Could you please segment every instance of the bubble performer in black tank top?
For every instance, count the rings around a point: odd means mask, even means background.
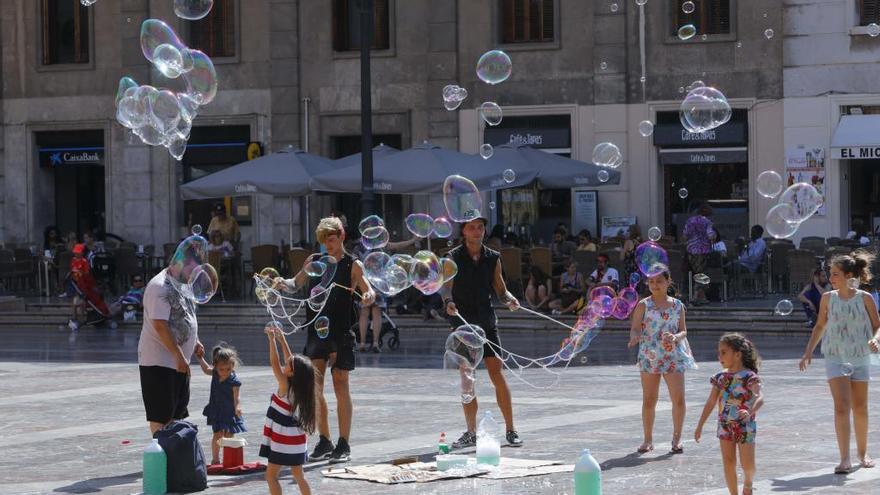
[[[496,325],[497,319],[491,303],[492,291],[513,311],[520,307],[517,299],[508,292],[502,274],[500,254],[483,244],[486,222],[485,218],[477,218],[461,225],[462,244],[450,251],[448,256],[454,260],[458,267],[458,274],[443,287],[442,295],[453,329],[465,323],[461,318],[474,325],[479,325],[485,332],[487,340],[495,345],[485,344],[483,361],[496,391],[496,399],[506,423],[506,438],[509,445],[517,447],[523,444],[514,427],[511,395],[502,371],[502,360],[496,355],[500,342]],[[477,400],[475,396],[472,401],[462,404],[468,430],[453,444],[453,448],[463,448],[475,445],[476,420],[478,409]]]
[[[321,220],[316,230],[316,238],[324,247],[329,255],[337,260],[336,270],[327,300],[320,311],[320,315],[328,317],[330,326],[330,334],[322,340],[316,333],[313,321],[318,314],[309,308],[306,313],[309,322],[307,340],[303,354],[311,359],[316,371],[317,419],[320,440],[309,457],[311,461],[327,459],[332,463],[347,462],[350,458],[349,442],[353,410],[349,386],[349,373],[355,368],[354,339],[349,330],[353,323],[353,305],[355,294],[349,289],[356,289],[361,295],[361,302],[369,306],[375,302],[376,295],[364,276],[362,264],[344,251],[345,231],[339,218],[329,217]],[[331,369],[337,403],[339,436],[335,449],[331,441],[327,407],[323,392],[325,375],[328,365]],[[302,270],[292,279],[278,282],[289,287],[302,287],[308,282],[310,290],[319,283],[317,279],[310,279]]]

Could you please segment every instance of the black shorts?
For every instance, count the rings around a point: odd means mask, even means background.
[[[484,330],[487,340],[495,345],[494,347],[488,343],[484,344],[484,357],[498,357],[497,354],[496,349],[501,346],[500,339],[497,328],[493,325],[488,324],[488,322],[473,323]],[[451,330],[454,330],[459,327],[453,326]]]
[[[140,382],[147,421],[165,424],[173,420],[188,418],[188,405],[190,397],[190,374],[178,373],[175,369],[159,366],[139,366]]]
[[[308,335],[303,354],[313,360],[317,359],[322,360],[329,361],[331,354],[336,353],[335,360],[332,365],[332,369],[337,369],[351,371],[355,370],[354,336],[347,332],[340,336],[336,336],[332,335],[325,339],[320,338],[310,332]]]

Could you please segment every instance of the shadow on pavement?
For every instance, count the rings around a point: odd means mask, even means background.
[[[646,457],[638,452],[634,452],[622,457],[607,460],[601,463],[600,466],[602,471],[608,471],[615,468],[624,468],[640,466],[648,463],[667,460],[671,458],[674,455],[670,452],[658,456]]]
[[[142,472],[129,473],[129,474],[100,478],[94,478],[77,482],[72,484],[54,489],[53,492],[60,493],[80,494],[91,493],[97,493],[102,491],[102,489],[120,485],[124,485],[134,483],[142,477]]]
[[[830,472],[822,475],[808,477],[804,477],[788,480],[772,479],[772,491],[787,493],[805,491],[811,490],[817,488],[830,487],[841,487],[845,485],[846,475],[838,475]]]

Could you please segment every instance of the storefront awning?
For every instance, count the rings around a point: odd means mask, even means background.
[[[839,159],[880,159],[880,115],[845,115],[840,120],[833,136],[831,145],[832,151],[832,158]]]
[[[713,164],[748,163],[748,147],[735,147],[733,148],[698,148],[676,149],[660,149],[660,163],[663,165],[690,165]]]

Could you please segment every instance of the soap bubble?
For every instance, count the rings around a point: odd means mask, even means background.
[[[315,319],[314,326],[315,330],[318,337],[322,339],[326,339],[329,335],[330,331],[330,322],[328,317],[324,316],[321,316]]]
[[[779,195],[783,188],[783,180],[777,172],[773,171],[764,171],[756,178],[756,189],[760,195],[766,198],[774,198]]]
[[[650,240],[655,242],[660,240],[662,236],[662,230],[657,226],[653,226],[647,230],[647,235]]]
[[[186,46],[177,35],[172,28],[162,21],[157,19],[147,19],[141,24],[140,39],[141,49],[145,58],[152,63],[154,62],[153,57],[156,52],[156,48],[163,44],[167,44],[175,47],[178,51],[186,49]]]
[[[441,262],[441,272],[443,280],[443,283],[447,282],[453,279],[457,275],[458,271],[458,267],[456,262],[452,259],[448,257],[445,257],[440,260]]]
[[[636,4],[640,6],[642,6],[646,4],[647,2],[647,0],[636,0]]]
[[[201,235],[203,231],[202,227],[200,224],[196,224],[192,226],[191,230],[191,234],[194,235]]]
[[[378,285],[385,275],[385,271],[389,264],[390,264],[391,258],[388,254],[381,251],[374,251],[367,254],[362,261],[364,274],[367,279],[372,285]]]
[[[652,136],[654,129],[654,124],[648,120],[644,120],[639,123],[638,128],[639,133],[644,137]]]
[[[433,225],[433,231],[436,236],[440,238],[447,238],[451,236],[453,228],[451,223],[447,218],[442,217],[434,219]]]
[[[622,163],[622,156],[620,150],[615,144],[608,142],[603,142],[596,145],[594,148],[592,156],[592,161],[597,165],[610,168],[618,168]]]
[[[610,6],[610,10],[612,13],[616,13],[618,11],[619,7],[617,3],[612,3]]]
[[[494,149],[492,145],[485,142],[480,148],[479,155],[484,159],[488,159],[492,157],[494,153]]]
[[[641,275],[637,272],[633,272],[630,276],[629,281],[629,285],[632,287],[638,285],[641,280]]]
[[[768,39],[769,39],[773,38],[774,34],[775,34],[773,29],[772,29],[769,28],[764,31],[764,36]]]
[[[405,220],[406,228],[415,236],[423,238],[430,236],[434,225],[434,220],[430,215],[422,213],[414,213],[407,216]]]
[[[175,129],[180,119],[180,111],[177,98],[175,94],[168,90],[164,89],[151,94],[148,100],[148,107],[149,111],[148,118],[152,127],[162,134],[165,135]]]
[[[443,93],[444,107],[450,111],[457,109],[466,98],[467,98],[468,94],[467,90],[456,85],[448,85],[443,88]]]
[[[381,230],[369,230],[378,227],[384,227],[384,221],[377,215],[371,215],[366,217],[359,222],[358,229],[361,235],[367,237],[374,237],[381,234]]]
[[[606,182],[610,179],[610,174],[608,171],[603,169],[604,170],[599,170],[597,173],[597,178],[601,183],[605,183]]]
[[[87,7],[92,5],[96,3],[97,0],[81,0],[81,2],[80,2],[82,5]]]
[[[391,256],[389,263],[389,265],[393,265],[397,266],[401,268],[408,274],[411,268],[414,261],[413,257],[407,254],[398,253]]]
[[[786,189],[779,198],[779,204],[788,204],[791,208],[781,212],[786,220],[790,222],[802,222],[808,219],[820,209],[824,202],[824,198],[814,186],[808,183],[803,182],[796,183]]]
[[[314,312],[320,312],[323,308],[327,301],[330,291],[328,288],[321,285],[317,285],[310,290],[308,301],[308,305]]]
[[[324,264],[326,268],[320,278],[319,286],[326,288],[330,288],[331,285],[335,276],[338,264],[336,259],[332,256],[328,255],[317,257],[317,261]],[[318,255],[313,255],[313,260],[316,256]]]
[[[854,371],[854,367],[851,363],[847,362],[840,365],[840,369],[842,376],[849,377],[853,375]]]
[[[194,300],[197,304],[204,304],[208,302],[218,290],[219,284],[219,277],[214,267],[207,262],[193,269],[188,284]]]
[[[848,288],[855,290],[859,289],[860,285],[860,280],[857,278],[850,278],[848,279],[847,280],[847,284]]]
[[[490,201],[488,205],[490,210],[494,210],[496,207],[496,203],[494,201]]]
[[[704,86],[700,86],[689,91],[680,106],[679,118],[683,127],[691,133],[700,133],[716,128],[728,122],[732,115],[732,110],[724,94],[715,88]]]
[[[651,241],[647,241],[642,243],[636,248],[635,255],[638,267],[641,273],[648,277],[655,276],[668,270],[669,262],[668,256],[665,250],[657,244]]]
[[[390,240],[389,233],[385,227],[376,227],[378,234],[372,237],[362,236],[360,240],[363,247],[368,250],[382,249],[387,245]],[[372,235],[371,228],[366,231]]]
[[[385,289],[383,293],[388,296],[393,296],[401,292],[411,285],[410,284],[408,272],[396,264],[391,263],[386,267],[383,278]]]
[[[696,80],[686,87],[686,92],[690,92],[694,89],[706,86],[705,82],[701,80]]]
[[[441,263],[436,254],[430,251],[424,250],[416,253],[413,257],[413,263],[409,273],[411,282],[414,288],[426,295],[430,295],[435,293],[440,290],[444,282]]]
[[[208,243],[206,239],[198,235],[191,235],[179,243],[174,254],[171,258],[168,265],[168,273],[177,283],[182,284],[188,283],[193,270],[197,267],[207,262],[207,255]]]
[[[303,271],[310,277],[320,277],[325,273],[327,266],[323,263],[319,261],[313,261],[308,263],[303,267]]]
[[[505,169],[502,174],[502,179],[503,177],[504,182],[509,184],[515,181],[516,177],[514,170],[510,169]]]
[[[177,16],[183,19],[190,20],[198,20],[207,16],[210,12],[213,5],[213,0],[174,0],[174,11]]]
[[[608,66],[607,62],[603,61],[600,64],[600,69],[602,70],[606,70]]]
[[[775,314],[783,316],[787,316],[791,314],[794,307],[791,301],[787,299],[783,299],[778,302],[775,308]]]
[[[479,59],[477,63],[476,72],[479,79],[488,84],[494,85],[503,82],[509,78],[512,72],[512,63],[510,57],[504,52],[500,50],[492,50],[483,54]]]
[[[258,276],[261,280],[259,284],[255,284],[255,295],[258,301],[262,304],[266,304],[271,297],[269,295],[273,282],[276,278],[280,278],[279,272],[274,268],[270,267],[266,267],[259,272]]]
[[[479,107],[478,112],[481,118],[490,126],[496,126],[501,123],[503,116],[503,112],[500,106],[494,102],[485,102]]]
[[[680,27],[678,31],[678,35],[679,39],[683,40],[687,40],[691,38],[696,35],[697,31],[696,27],[692,24],[687,24]]]
[[[688,189],[683,187],[678,190],[678,195],[681,199],[685,199],[688,197],[689,193]]]
[[[788,204],[784,203],[780,203],[771,208],[768,212],[765,223],[765,230],[772,236],[779,239],[791,237],[797,230],[799,226],[799,222],[791,222],[786,219],[795,217],[794,209]]]
[[[446,178],[443,185],[443,199],[449,218],[456,222],[467,222],[482,216],[482,198],[479,191],[473,182],[466,178],[459,175],[451,175]]]
[[[592,289],[589,294],[590,310],[595,315],[597,315],[601,318],[606,318],[612,315],[614,305],[614,300],[617,296],[615,291],[611,287],[605,286],[599,286]]]
[[[709,276],[703,273],[698,273],[693,276],[694,283],[695,282],[701,285],[707,285],[711,283],[711,280]]]
[[[184,82],[186,83],[186,93],[192,97],[199,105],[205,105],[211,102],[216,95],[218,85],[216,71],[210,58],[205,54],[198,50],[187,50],[192,59],[192,69],[183,75]]]
[[[693,1],[688,0],[682,3],[682,10],[685,14],[689,14],[694,12],[695,8],[695,5]]]
[[[183,60],[183,56],[178,48],[168,43],[163,43],[156,48],[153,55],[153,64],[165,77],[173,79],[179,77],[184,71]]]
[[[870,37],[875,37],[880,36],[880,25],[877,25],[879,24],[871,22],[867,27],[867,33],[868,33]]]

